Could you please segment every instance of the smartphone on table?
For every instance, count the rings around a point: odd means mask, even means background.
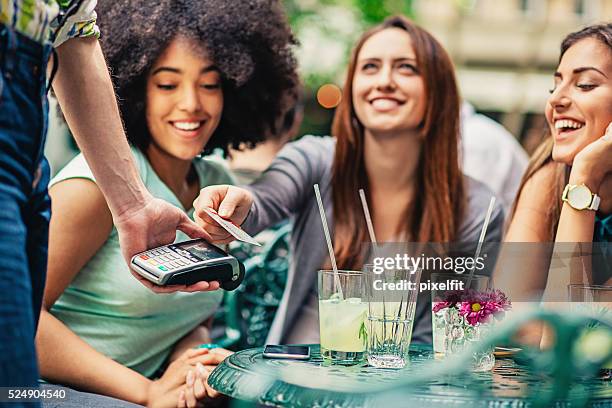
[[[264,358],[275,359],[284,359],[307,360],[310,358],[310,350],[308,346],[284,345],[266,345],[264,349],[263,356]]]

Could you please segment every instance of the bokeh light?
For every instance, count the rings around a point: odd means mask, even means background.
[[[317,94],[317,100],[320,105],[327,109],[332,109],[338,106],[341,100],[342,96],[342,91],[337,85],[333,84],[325,84],[318,89]]]

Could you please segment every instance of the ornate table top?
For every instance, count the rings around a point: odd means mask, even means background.
[[[440,375],[429,379],[425,374],[444,362],[435,360],[430,346],[412,345],[410,349],[410,363],[402,370],[382,369],[360,366],[345,367],[335,366],[323,366],[318,345],[311,345],[311,360],[304,361],[263,359],[263,348],[256,348],[240,351],[229,357],[212,372],[208,381],[211,386],[221,392],[237,399],[252,401],[267,405],[287,407],[364,407],[397,406],[436,407],[442,405],[480,407],[529,407],[534,406],[526,396],[547,391],[545,376],[532,374],[528,368],[517,363],[511,359],[498,359],[492,372],[457,375]],[[592,378],[573,385],[570,395],[573,403],[559,401],[555,406],[566,407],[586,404],[593,407],[612,407],[612,381]]]

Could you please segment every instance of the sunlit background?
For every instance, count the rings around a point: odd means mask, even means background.
[[[297,52],[304,88],[305,115],[300,134],[329,135],[334,108],[338,104],[346,66],[351,47],[359,35],[370,26],[379,22],[389,15],[400,13],[408,15],[435,35],[448,50],[456,66],[462,96],[473,104],[478,111],[500,122],[531,152],[541,139],[544,127],[543,108],[548,92],[552,85],[552,75],[557,63],[560,43],[565,35],[586,25],[612,19],[612,0],[307,0],[285,0],[285,4],[291,25],[300,43]],[[46,152],[55,172],[77,152],[66,129],[52,114],[52,121]]]

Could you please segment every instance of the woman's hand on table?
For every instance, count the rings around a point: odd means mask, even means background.
[[[221,395],[216,391],[208,386],[207,379],[209,374],[226,358],[230,356],[234,352],[221,348],[213,348],[215,349],[210,349],[208,354],[203,358],[198,360],[196,367],[199,373],[200,373],[200,377],[204,378],[204,384],[206,387],[208,397],[215,398]]]
[[[193,204],[194,208],[194,218],[197,224],[203,228],[211,238],[213,243],[220,244],[225,244],[233,241],[235,238],[230,234],[206,213],[205,209],[213,210],[221,217],[229,221],[238,226],[242,225],[250,210],[253,202],[253,196],[248,190],[234,186],[226,185],[217,185],[203,188]]]
[[[200,399],[207,397],[214,398],[219,394],[207,385],[206,381],[209,373],[218,363],[224,359],[227,351],[216,351],[222,349],[207,350],[209,349],[189,349],[169,365],[162,377],[150,383],[147,398],[147,407],[176,407],[182,391],[187,398],[196,395]],[[189,389],[190,394],[186,393]]]
[[[209,373],[204,369],[202,365],[198,363],[197,369],[195,371],[189,370],[185,379],[185,386],[181,391],[177,403],[177,407],[180,408],[204,407],[205,405],[204,400],[208,397],[213,398],[217,395],[210,395],[209,391],[217,393],[208,386],[206,381],[208,377]]]
[[[201,361],[197,362],[195,371],[188,371],[185,380],[185,385],[183,389],[180,393],[177,405],[180,408],[205,406],[204,400],[217,397],[221,395],[208,385],[207,379],[211,371],[227,357],[233,352],[220,348],[210,350],[206,355],[205,366]]]
[[[222,348],[215,348],[210,350],[209,354],[203,359],[202,363],[207,371],[212,372],[212,370],[226,358],[234,353],[230,351]]]

